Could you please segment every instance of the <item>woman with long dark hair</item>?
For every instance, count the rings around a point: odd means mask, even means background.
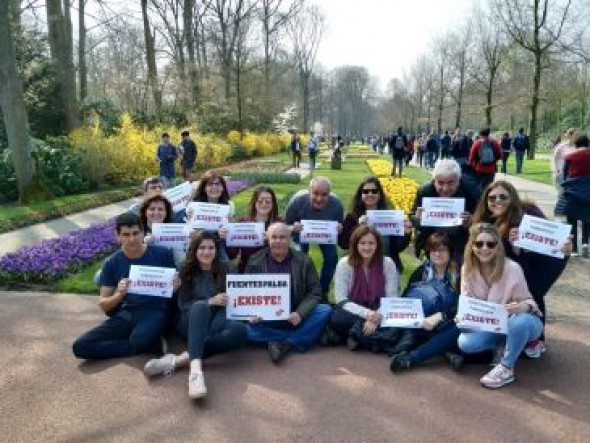
[[[177,323],[177,330],[188,343],[188,350],[178,355],[168,354],[158,359],[152,359],[145,364],[144,371],[149,376],[172,373],[176,368],[190,366],[189,381],[189,397],[194,399],[206,396],[207,391],[202,370],[202,359],[217,354],[230,351],[243,345],[247,338],[246,324],[226,319],[226,309],[228,298],[225,292],[227,268],[226,263],[220,260],[215,236],[208,231],[200,231],[190,243],[186,259],[179,273],[180,283],[178,302],[180,317]]]

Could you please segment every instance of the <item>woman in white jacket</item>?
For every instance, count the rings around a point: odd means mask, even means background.
[[[364,225],[360,225],[351,236],[348,255],[339,260],[335,273],[335,296],[338,309],[333,312],[330,323],[330,329],[344,342],[349,336],[350,330],[359,319],[363,321],[362,331],[365,336],[372,336],[381,324],[381,315],[378,311],[381,297],[393,297],[398,296],[398,284],[399,274],[393,261],[389,256],[384,256],[381,236],[374,228]],[[355,346],[349,342],[349,347]]]

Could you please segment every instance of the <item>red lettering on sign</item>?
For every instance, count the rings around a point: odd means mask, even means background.
[[[486,324],[499,325],[499,320],[495,318],[483,316],[474,315],[469,313],[466,313],[464,317],[465,320]]]
[[[546,245],[557,246],[558,242],[557,240],[542,236],[542,235],[535,234],[533,233],[527,232],[524,234],[524,238],[527,239]]]

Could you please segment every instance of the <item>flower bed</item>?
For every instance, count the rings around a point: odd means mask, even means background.
[[[252,160],[238,163],[217,168],[211,169],[209,170],[222,175],[231,175],[238,172],[245,172],[252,173],[256,172],[269,173],[281,173],[291,168],[290,163],[280,162],[276,162],[256,160]]]
[[[383,188],[389,203],[392,207],[404,210],[406,214],[410,211],[413,206],[419,184],[414,180],[407,178],[398,178],[390,177],[392,167],[391,163],[385,160],[380,160],[368,159],[366,162],[373,175],[377,176]]]
[[[23,246],[13,253],[9,253],[0,258],[0,283],[49,283],[61,278],[72,272],[76,272],[94,261],[111,253],[117,248],[117,241],[115,233],[114,218],[109,221],[95,224],[87,228],[61,235],[57,238],[45,240],[31,245]],[[229,181],[227,184],[230,195],[234,195],[250,186],[252,182],[241,180],[239,181]]]

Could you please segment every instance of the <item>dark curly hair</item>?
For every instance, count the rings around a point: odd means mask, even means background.
[[[199,202],[208,202],[208,199],[206,191],[206,186],[209,181],[217,179],[221,184],[223,188],[222,194],[220,196],[218,202],[220,204],[229,204],[230,196],[228,191],[226,182],[223,176],[217,173],[212,171],[207,171],[200,179],[200,181],[192,201]]]
[[[384,193],[383,189],[377,177],[373,176],[369,176],[364,179],[359,185],[353,197],[350,209],[350,213],[354,215],[355,219],[357,219],[363,215],[365,215],[367,210],[366,206],[362,200],[362,191],[365,185],[370,183],[374,184],[379,194],[380,198],[377,204],[377,210],[387,209],[387,204],[386,197]]]
[[[272,203],[272,207],[271,211],[269,215],[269,219],[265,225],[266,228],[272,223],[276,221],[280,220],[279,215],[277,199],[275,194],[271,187],[263,185],[256,187],[253,193],[249,204],[248,215],[251,220],[254,220],[256,216],[256,203],[258,198],[261,194],[265,192],[271,195]]]
[[[188,299],[192,298],[192,292],[193,278],[202,271],[200,264],[197,258],[197,250],[204,240],[210,240],[214,242],[216,249],[215,257],[212,263],[211,270],[217,293],[225,292],[226,286],[227,265],[219,259],[219,246],[216,234],[202,229],[190,243],[187,251],[186,258],[180,270],[179,275],[181,282],[179,294],[182,299]]]
[[[166,210],[166,215],[162,223],[167,223],[171,222],[173,214],[172,206],[169,200],[165,196],[161,195],[155,195],[151,197],[144,200],[141,205],[139,211],[139,218],[145,233],[152,231],[148,224],[147,217],[147,210],[152,203],[157,202],[163,202]]]

